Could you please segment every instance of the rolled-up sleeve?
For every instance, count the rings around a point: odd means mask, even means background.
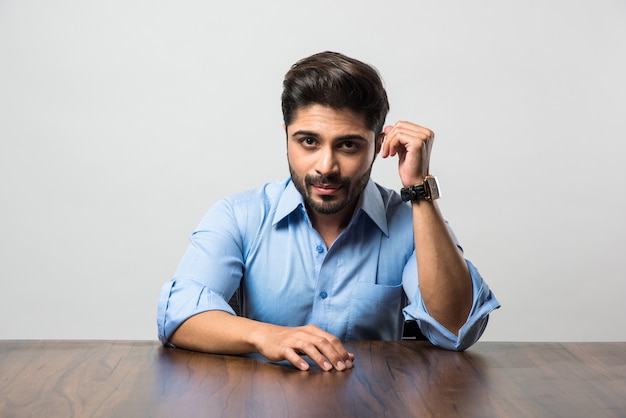
[[[471,310],[466,322],[459,331],[458,336],[453,333],[436,321],[428,312],[423,301],[419,288],[415,291],[410,304],[404,310],[405,320],[416,320],[423,335],[434,345],[450,350],[461,351],[466,349],[475,343],[480,338],[486,327],[490,312],[499,307],[499,303],[478,271],[471,262],[466,261],[470,272],[473,285],[473,302]],[[409,263],[404,273],[405,276],[417,277],[416,263]]]
[[[175,279],[165,283],[161,290],[158,307],[158,332],[159,340],[164,344],[168,346],[173,346],[169,341],[169,339],[176,329],[187,319],[199,313],[211,310],[220,310],[228,312],[235,315],[234,310],[223,297],[214,291],[210,290],[204,285],[193,280],[185,279]]]
[[[190,239],[190,244],[172,279],[163,285],[159,299],[157,313],[158,339],[165,345],[172,346],[169,339],[177,328],[190,317],[205,311],[220,310],[236,314],[227,302],[237,289],[241,280],[243,267],[241,235],[228,201],[221,201],[207,213]]]

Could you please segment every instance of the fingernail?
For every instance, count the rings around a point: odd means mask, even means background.
[[[337,370],[343,370],[347,367],[346,366],[343,361],[338,361],[337,366]]]
[[[324,370],[328,371],[328,370],[332,369],[332,365],[328,362],[324,362],[323,365]]]
[[[349,360],[346,360],[345,364],[348,369],[352,368],[353,367],[353,363],[348,359]]]

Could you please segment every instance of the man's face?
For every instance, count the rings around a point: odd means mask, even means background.
[[[375,133],[366,127],[362,116],[347,109],[336,110],[325,106],[315,104],[299,109],[291,124],[286,127],[288,159],[291,176],[295,186],[303,197],[306,206],[319,214],[329,215],[334,214],[350,215],[370,176],[372,164],[376,154],[380,149],[380,144],[375,142]]]

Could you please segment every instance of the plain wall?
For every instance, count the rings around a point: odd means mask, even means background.
[[[444,196],[439,203],[470,258],[478,267],[503,306],[492,314],[483,340],[626,340],[624,249],[626,201],[624,157],[626,137],[626,2],[617,0],[450,1],[240,1],[236,2],[164,1],[0,0],[0,310],[2,339],[154,339],[156,335],[156,305],[161,285],[171,277],[201,216],[218,198],[288,176],[279,100],[283,75],[297,59],[324,50],[340,51],[377,66],[385,80],[391,103],[390,124],[404,118],[426,126],[437,132],[430,170],[439,177]],[[383,185],[399,189],[396,161],[378,159],[372,176]]]

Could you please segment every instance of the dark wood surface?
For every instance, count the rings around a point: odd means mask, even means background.
[[[110,341],[0,341],[0,417],[212,417],[284,417],[400,417],[409,416],[518,417],[626,417],[626,343],[478,343],[463,354],[435,348],[424,342],[409,341],[395,342],[350,342],[345,345],[356,355],[355,368],[345,372],[323,372],[316,368],[304,373],[284,364],[273,364],[259,358],[211,355],[165,348],[156,342]]]

